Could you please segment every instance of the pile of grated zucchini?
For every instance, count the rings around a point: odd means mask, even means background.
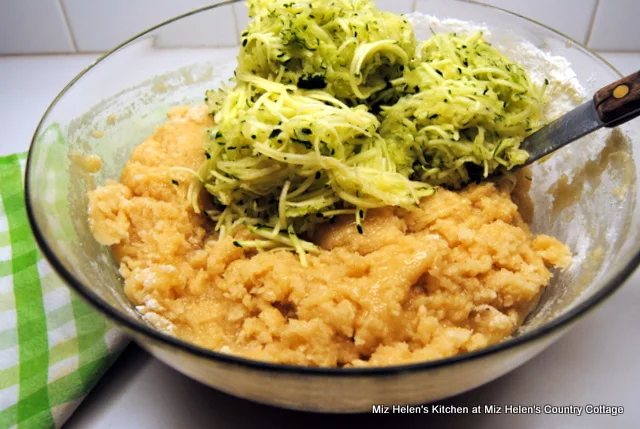
[[[404,17],[377,10],[371,0],[248,0],[251,20],[242,38],[234,86],[206,93],[205,101],[214,120],[205,149],[207,156],[190,188],[189,197],[197,214],[203,211],[215,222],[221,237],[246,227],[254,238],[235,242],[239,246],[263,250],[287,248],[297,251],[303,264],[307,264],[306,252],[317,252],[315,244],[300,237],[311,237],[318,224],[332,221],[339,215],[351,214],[360,233],[367,209],[389,206],[411,206],[435,192],[437,186],[458,188],[502,168],[508,170],[524,162],[528,154],[518,147],[522,140],[541,126],[545,87],[532,84],[524,70],[485,41],[481,32],[466,34],[435,34],[428,40],[417,44],[411,25]],[[212,196],[202,205],[203,190]]]

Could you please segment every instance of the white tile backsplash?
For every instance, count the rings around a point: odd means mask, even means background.
[[[75,38],[79,51],[91,52],[108,50],[140,32],[152,26],[182,13],[211,4],[211,0],[112,0],[108,1],[88,0],[62,0],[69,22],[72,33]],[[217,34],[233,35],[233,43],[235,43],[235,24],[230,5],[222,8],[220,14],[215,14],[215,21],[210,24]],[[207,37],[203,34],[194,34],[193,37]],[[229,44],[227,40],[223,40],[219,44]],[[226,25],[230,31],[222,31]],[[184,32],[190,31],[185,27]]]
[[[74,47],[61,6],[57,0],[0,0],[0,54],[44,53],[74,52]]]
[[[602,52],[599,54],[612,64],[625,76],[640,70],[640,52]]]
[[[640,24],[638,21],[640,17],[640,1],[636,0],[600,0],[596,13],[589,42],[589,47],[593,49],[600,50],[636,51],[640,50]]]
[[[239,35],[240,31],[236,27],[232,6],[228,5],[222,5],[216,8],[199,12],[189,17],[184,18],[162,29],[156,41],[157,45],[165,48],[188,47],[226,47],[239,45],[240,39]]]
[[[585,43],[589,30],[593,16],[597,0],[479,0],[483,3],[502,8],[530,18],[557,30],[569,36],[582,43]]]
[[[375,2],[378,9],[392,12],[398,14],[405,14],[413,12],[414,8],[414,0],[376,0]]]
[[[0,0],[0,54],[23,53],[80,52],[99,52],[107,50],[145,29],[177,15],[216,2],[208,0]],[[531,18],[558,30],[583,43],[590,37],[589,47],[598,50],[629,50],[640,51],[640,26],[636,22],[640,12],[640,0],[478,0],[484,3],[502,8]],[[242,2],[219,9],[217,13],[176,26],[159,37],[158,42],[165,46],[231,45],[237,43],[238,31],[242,31],[248,23],[247,8]],[[416,3],[420,5],[433,4],[422,0],[374,0],[379,8],[397,13],[411,13]],[[207,24],[215,35],[213,43],[205,42],[212,39],[207,28]],[[461,16],[464,20],[474,18]]]
[[[234,12],[237,24],[241,32],[247,27],[249,20],[248,13],[248,9],[244,1],[240,3],[237,3],[233,5]]]

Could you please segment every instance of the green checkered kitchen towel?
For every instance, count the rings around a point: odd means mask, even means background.
[[[38,249],[27,220],[24,202],[23,181],[26,153],[0,157],[0,428],[41,428],[60,427],[99,379],[126,344],[126,337],[75,295],[52,270]]]

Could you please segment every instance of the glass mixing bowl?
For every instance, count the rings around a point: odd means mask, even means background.
[[[226,1],[174,18],[137,36],[104,55],[75,78],[55,99],[38,125],[29,153],[26,177],[26,196],[29,219],[40,247],[58,274],[82,297],[131,336],[150,353],[186,375],[228,393],[264,403],[297,409],[334,412],[370,411],[372,404],[413,404],[439,400],[484,384],[523,364],[555,341],[588,311],[614,292],[638,265],[640,245],[640,213],[636,206],[638,173],[633,160],[640,150],[640,122],[634,121],[622,127],[628,139],[604,147],[609,130],[560,150],[546,163],[533,166],[534,181],[531,194],[535,202],[532,230],[557,236],[576,253],[571,270],[557,273],[534,312],[511,338],[485,349],[441,360],[398,366],[360,369],[314,368],[258,362],[203,349],[153,329],[136,311],[122,291],[122,282],[109,249],[95,242],[87,224],[87,191],[109,179],[117,179],[131,152],[164,118],[169,106],[201,102],[205,90],[217,87],[232,76],[241,29],[233,15],[245,13],[242,5]],[[620,74],[604,60],[571,39],[544,26],[508,12],[481,4],[451,0],[418,0],[416,10],[442,18],[455,18],[484,23],[491,31],[490,41],[500,45],[524,38],[545,51],[568,58],[588,94],[618,78]],[[96,174],[87,173],[87,155],[99,155],[104,167]]]

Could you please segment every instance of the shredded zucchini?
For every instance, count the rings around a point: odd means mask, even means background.
[[[248,4],[252,19],[243,36],[234,86],[207,93],[205,100],[215,121],[205,146],[206,158],[188,191],[195,212],[204,212],[214,221],[221,237],[245,226],[256,239],[234,241],[237,246],[265,250],[284,248],[296,251],[306,266],[308,252],[318,252],[317,247],[299,236],[311,236],[319,223],[332,222],[338,215],[354,215],[357,231],[363,233],[362,222],[368,209],[387,206],[409,206],[434,193],[437,186],[457,187],[501,168],[509,169],[525,161],[528,155],[518,147],[522,139],[541,125],[544,87],[533,86],[522,69],[485,41],[481,34],[439,34],[418,45],[411,27],[403,17],[377,10],[370,0],[250,0]],[[213,198],[200,198],[204,190]]]
[[[281,231],[286,231],[291,240],[279,243],[313,252],[297,245],[295,234],[312,233],[317,223],[323,223],[344,212],[349,205],[364,208],[388,206],[406,206],[418,203],[420,198],[432,194],[434,190],[429,184],[410,180],[398,172],[389,155],[386,141],[377,133],[379,120],[363,106],[351,108],[324,92],[301,90],[252,75],[237,75],[237,86],[230,91],[214,117],[216,125],[209,130],[210,140],[206,148],[207,158],[199,170],[195,187],[202,186],[215,197],[215,205],[206,213],[217,222],[217,230],[232,231],[238,218],[246,225],[260,225],[261,230],[272,229],[271,238],[280,237]],[[196,212],[201,211],[196,191],[192,199]]]
[[[510,169],[526,161],[528,154],[518,146],[526,136],[536,131],[542,124],[544,89],[530,82],[524,70],[506,57],[484,40],[481,31],[469,35],[437,34],[421,44],[415,59],[402,77],[391,82],[398,91],[407,94],[394,105],[382,107],[380,134],[388,143],[390,152],[400,172],[415,180],[455,188],[487,176],[500,167]]]
[[[416,43],[413,28],[403,16],[377,10],[373,2],[368,0],[314,0],[308,1],[252,0],[248,2],[251,20],[247,29],[242,34],[242,45],[237,74],[251,74],[282,83],[296,85],[303,89],[320,89],[351,105],[359,104],[387,87],[389,80],[402,76],[402,69],[409,64],[415,53]]]

